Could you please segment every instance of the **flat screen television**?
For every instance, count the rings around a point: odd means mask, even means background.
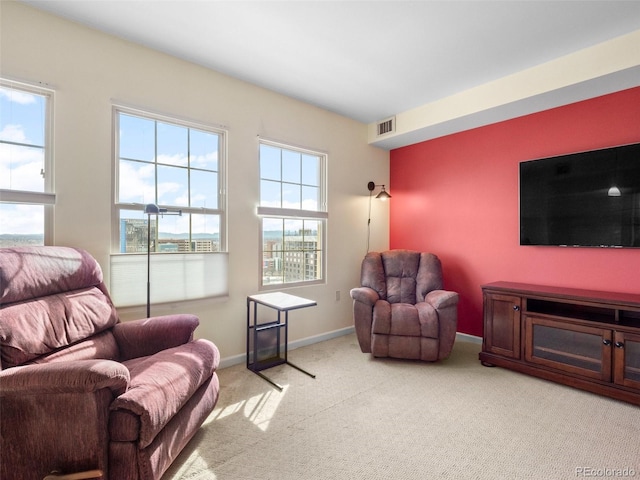
[[[527,245],[593,247],[640,247],[640,143],[611,148],[521,162],[519,171],[520,191],[520,245]]]

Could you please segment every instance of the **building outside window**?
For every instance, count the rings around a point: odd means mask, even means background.
[[[325,234],[328,215],[326,204],[326,154],[261,140],[259,147],[260,169],[260,205],[257,210],[261,221],[261,285],[264,289],[281,287],[283,284],[294,285],[324,282],[325,275]]]
[[[53,175],[53,162],[51,132],[53,94],[52,90],[3,79],[0,79],[0,247],[52,244],[53,238],[53,206],[55,202]]]

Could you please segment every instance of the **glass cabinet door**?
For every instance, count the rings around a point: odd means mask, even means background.
[[[638,389],[640,386],[640,334],[635,334],[616,331],[614,338],[614,348],[615,382],[622,385]]]
[[[551,319],[529,316],[525,317],[525,334],[526,340],[525,353],[526,361],[575,374],[606,381],[611,381],[611,363],[612,331],[603,329],[555,321]]]

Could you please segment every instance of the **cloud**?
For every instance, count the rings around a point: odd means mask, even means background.
[[[14,142],[22,143],[26,143],[26,137],[24,129],[22,125],[14,124],[7,124],[0,132],[0,140]]]
[[[172,154],[174,155],[159,154],[157,158],[157,163],[160,164],[171,165],[184,166],[188,166],[188,160],[185,154]]]
[[[219,217],[214,215],[205,215],[191,214],[192,232],[195,233],[210,233],[219,232]]]
[[[126,203],[155,203],[155,191],[154,187],[155,177],[155,164],[139,162],[120,162],[119,169],[119,201]],[[163,204],[184,205],[188,205],[188,200],[186,187],[178,182],[159,182],[157,187],[158,195],[158,203]]]
[[[310,199],[304,199],[302,203],[302,209],[305,210],[315,211],[319,210],[318,207],[318,203],[316,200]]]
[[[15,167],[8,168],[6,165],[0,165],[0,188],[7,189],[21,190],[35,192],[44,192],[44,184],[42,175],[40,173],[42,162],[31,162]]]
[[[13,89],[8,88],[0,87],[0,97],[5,97],[11,102],[17,103],[23,105],[31,104],[36,102],[36,96],[32,94],[25,92]]]
[[[127,203],[142,203],[142,204],[155,202],[154,183],[154,164],[134,164],[139,167],[134,169],[133,164],[126,162],[120,162],[119,169],[119,201]]]
[[[191,167],[213,170],[217,169],[218,156],[218,152],[212,152],[205,155],[191,155]]]
[[[158,204],[188,205],[188,200],[187,193],[184,186],[176,182],[158,182]]]
[[[42,149],[31,148],[5,144],[0,144],[0,188],[40,192],[44,191],[44,183],[41,173],[44,163],[44,153]]]
[[[32,234],[43,233],[44,227],[44,207],[39,205],[27,205],[17,204],[19,205],[2,204],[0,207],[0,234]]]
[[[192,188],[191,195],[191,201],[192,201],[191,205],[194,206],[201,206],[206,207],[206,204],[207,196],[208,195],[196,193]]]
[[[159,222],[159,228],[161,232],[178,234],[185,233],[189,232],[189,216],[185,214],[181,216],[175,215],[165,215],[160,217]]]

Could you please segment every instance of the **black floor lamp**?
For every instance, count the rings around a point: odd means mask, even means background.
[[[150,219],[151,215],[182,215],[182,210],[170,211],[165,208],[160,208],[155,204],[145,204],[144,214],[146,214],[148,218],[147,253],[147,292],[146,315],[148,319],[150,316],[150,263],[151,241],[151,226]],[[157,239],[158,232],[156,232],[156,237]],[[157,221],[155,225],[159,225]],[[155,241],[154,243],[154,251],[155,249]]]

